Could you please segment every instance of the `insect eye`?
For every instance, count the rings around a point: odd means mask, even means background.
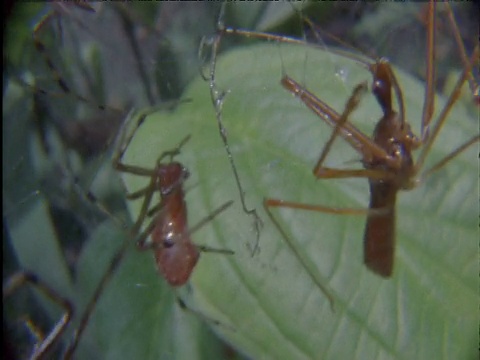
[[[163,247],[165,248],[169,248],[173,247],[175,243],[174,240],[174,234],[170,232],[165,236],[165,237],[163,241]]]
[[[164,248],[169,248],[173,247],[174,243],[171,239],[165,239],[163,243],[164,244]]]

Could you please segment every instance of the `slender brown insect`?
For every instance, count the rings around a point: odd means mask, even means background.
[[[281,78],[281,85],[299,99],[311,110],[334,129],[329,141],[325,145],[312,173],[319,179],[334,178],[368,178],[370,188],[370,200],[369,209],[340,209],[269,198],[264,200],[265,209],[270,214],[269,208],[278,207],[316,211],[335,214],[367,214],[367,220],[364,236],[364,261],[368,268],[379,275],[385,277],[391,276],[393,268],[395,241],[395,211],[396,195],[399,190],[412,190],[434,172],[445,166],[449,161],[480,140],[480,135],[476,134],[429,169],[424,170],[423,165],[450,111],[459,97],[461,88],[471,75],[472,67],[478,62],[479,52],[478,45],[474,51],[472,57],[468,60],[460,77],[445,106],[436,120],[432,122],[434,107],[435,51],[435,27],[436,5],[433,0],[429,3],[426,51],[427,75],[420,138],[414,135],[405,117],[405,108],[402,91],[390,64],[383,58],[372,63],[359,56],[349,55],[372,74],[373,80],[372,91],[383,112],[383,116],[376,125],[372,139],[348,121],[348,115],[355,109],[359,96],[358,89],[351,97],[341,115],[293,79],[286,75]],[[340,134],[349,144],[362,158],[364,169],[337,169],[324,167],[323,163],[335,139]],[[269,34],[229,28],[223,28],[221,32],[278,41],[303,44],[301,40]],[[415,161],[411,152],[420,148],[421,152]],[[393,95],[399,108],[397,113],[392,103]]]
[[[451,6],[447,1],[443,4],[446,21],[447,20],[448,24],[437,24],[437,28],[448,27],[458,50],[457,52],[460,58],[463,67],[466,68],[469,66],[469,60],[466,47],[462,38],[461,33]],[[467,79],[472,99],[475,105],[480,106],[480,88],[479,83],[474,74],[473,68],[467,75]],[[429,6],[425,4],[417,15],[420,22],[424,24],[428,30],[429,22],[428,17],[430,10]],[[435,32],[438,29],[434,29]]]
[[[184,182],[190,175],[188,171],[181,163],[173,161],[173,157],[179,154],[180,148],[189,140],[190,136],[186,136],[175,150],[165,152],[159,157],[155,168],[151,169],[122,164],[121,159],[126,147],[114,162],[114,166],[117,171],[143,176],[150,177],[150,182],[146,187],[126,196],[131,200],[144,197],[142,207],[138,218],[133,228],[134,233],[138,231],[147,217],[155,216],[138,238],[137,245],[142,250],[153,250],[158,268],[169,284],[173,286],[181,286],[187,282],[198,260],[200,251],[206,251],[233,254],[230,250],[213,249],[196,245],[192,241],[190,235],[217,215],[232,205],[233,201],[227,202],[220,207],[190,230],[187,221],[187,208],[185,200],[185,191],[183,187]],[[159,192],[161,199],[160,203],[151,209],[149,207],[155,192]],[[165,157],[171,157],[170,162],[164,164],[162,162]],[[150,234],[152,238],[152,243],[145,241]]]
[[[148,185],[140,190],[126,195],[129,200],[144,198],[138,218],[130,231],[137,239],[137,247],[141,250],[153,250],[158,270],[169,284],[174,287],[182,286],[188,281],[199,258],[201,252],[210,252],[226,254],[233,254],[232,250],[210,248],[202,245],[197,245],[192,242],[191,235],[233,204],[233,200],[226,202],[191,228],[188,227],[184,185],[185,180],[189,177],[189,172],[182,164],[172,159],[180,153],[181,147],[189,140],[190,136],[185,137],[176,148],[162,153],[157,159],[155,168],[150,169],[137,166],[124,164],[122,158],[136,131],[145,120],[145,115],[138,120],[135,128],[127,140],[123,149],[117,152],[113,162],[114,167],[117,171],[150,178]],[[89,318],[103,290],[116,269],[130,243],[128,238],[117,251],[109,267],[96,288],[94,294],[89,302],[81,319],[73,341],[67,349],[65,358],[70,358],[75,350],[83,332],[88,324]],[[154,194],[160,194],[160,202],[151,207]],[[148,218],[153,218],[141,233],[142,227]],[[151,235],[151,243],[146,240]],[[167,162],[163,162],[167,158],[171,159]],[[181,299],[182,307],[186,307]]]

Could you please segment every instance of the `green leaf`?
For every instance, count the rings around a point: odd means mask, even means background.
[[[365,216],[342,216],[287,209],[272,209],[273,214],[292,242],[299,256],[294,255],[261,207],[265,197],[337,207],[368,207],[368,182],[362,179],[316,180],[311,171],[332,129],[316,117],[298,100],[281,87],[279,81],[285,72],[340,112],[355,85],[362,81],[371,82],[371,75],[351,60],[320,50],[300,46],[267,44],[242,48],[231,52],[219,59],[216,75],[218,88],[228,91],[223,104],[223,119],[248,206],[259,210],[264,223],[260,239],[260,253],[252,257],[247,247],[256,241],[251,219],[242,210],[233,175],[218,131],[207,83],[197,78],[183,96],[193,100],[171,113],[159,112],[148,117],[135,136],[125,157],[125,163],[151,168],[159,154],[175,147],[188,133],[193,136],[176,159],[189,169],[191,177],[186,184],[190,227],[227,201],[234,200],[235,204],[192,235],[195,243],[236,251],[234,255],[203,254],[182,296],[192,308],[222,323],[211,328],[243,353],[253,358],[311,359],[368,358],[473,358],[478,350],[478,249],[477,210],[474,197],[478,184],[475,170],[477,145],[473,146],[411,191],[400,194],[397,206],[397,239],[394,275],[389,279],[383,279],[368,271],[362,263],[362,242]],[[117,299],[124,305],[134,293],[157,300],[136,315],[127,305],[118,316],[134,319],[124,329],[115,326],[117,352],[135,342],[143,351],[141,358],[154,358],[164,343],[153,335],[161,332],[154,313],[175,299],[158,301],[166,291],[164,280],[154,278],[153,262],[148,254],[137,254],[139,262],[128,271],[122,270],[114,281],[127,289]],[[427,168],[478,132],[478,123],[462,108],[454,108],[427,160]],[[407,109],[407,119],[419,134],[424,85],[397,70]],[[372,95],[368,94],[350,120],[369,135],[382,114]],[[359,156],[340,138],[327,158],[327,167],[361,167]],[[128,190],[133,191],[145,185],[148,179],[125,175]],[[336,303],[334,312],[327,298],[314,282],[324,283]],[[150,323],[149,336],[130,328],[134,322]],[[437,97],[437,114],[445,101]],[[138,214],[139,203],[132,203],[132,212]],[[187,335],[179,340],[188,345]]]

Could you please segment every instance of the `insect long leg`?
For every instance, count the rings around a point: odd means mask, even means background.
[[[197,231],[210,222],[217,216],[230,207],[233,203],[233,201],[228,201],[216,209],[189,229],[188,232],[190,235]],[[202,252],[209,252],[227,254],[233,255],[235,253],[231,250],[227,249],[222,249],[214,248],[204,245],[197,245],[197,248]]]
[[[433,173],[437,171],[446,165],[446,164],[466,150],[471,146],[476,143],[480,142],[480,135],[476,135],[462,145],[458,147],[445,157],[423,173],[420,180],[424,180]]]
[[[339,133],[360,155],[370,158],[373,156],[380,158],[384,158],[393,165],[397,164],[398,161],[387,154],[386,151],[376,144],[367,136],[352,124],[347,121],[340,127],[337,128]],[[286,89],[299,98],[302,102],[322,119],[327,122],[330,126],[335,127],[336,123],[334,119],[340,118],[340,115],[334,110],[290,77],[286,76],[282,80],[282,84]]]
[[[169,157],[171,162],[175,156],[179,155],[181,148],[190,140],[191,136],[192,135],[187,135],[186,137],[182,139],[178,145],[173,149],[162,153],[157,160],[157,164],[161,163],[164,158]]]
[[[460,33],[454,14],[449,3],[445,1],[444,5],[446,9],[447,17],[450,24],[455,41],[458,48],[463,66],[465,68],[469,66],[469,61],[467,53],[462,39]],[[480,100],[479,85],[474,76],[472,72],[469,72],[468,79],[469,84],[471,92],[478,105]]]
[[[468,59],[452,9],[448,3],[444,4],[446,11],[448,20],[456,43],[459,50],[464,69],[455,86],[447,102],[435,123],[431,136],[429,133],[429,126],[433,116],[435,89],[435,33],[436,31],[435,20],[436,2],[430,1],[427,22],[427,71],[424,109],[422,117],[422,141],[425,144],[419,157],[416,166],[416,172],[420,171],[427,156],[447,117],[449,112],[460,96],[461,88],[468,79],[473,95],[478,90],[471,70],[476,63],[478,63],[479,51],[478,44],[475,48],[471,59]],[[459,146],[449,154],[423,173],[419,181],[424,179],[431,174],[444,166],[451,160],[464,151],[476,142],[480,141],[480,135],[476,135],[463,144]]]
[[[355,208],[339,208],[328,206],[295,202],[278,199],[270,198],[264,199],[264,204],[269,207],[278,207],[319,212],[340,215],[363,215],[376,216],[383,215],[386,210],[384,209],[377,209]]]
[[[149,207],[151,203],[153,195],[156,189],[155,186],[156,181],[156,177],[152,176],[143,200],[141,209],[137,219],[132,229],[132,234],[136,234],[141,228],[147,215]]]
[[[425,160],[443,125],[447,119],[449,113],[460,96],[462,88],[474,64],[479,63],[480,47],[477,46],[475,49],[469,64],[464,70],[460,76],[453,91],[450,95],[444,107],[438,117],[434,125],[430,136],[424,145],[416,163],[416,172],[418,173],[422,168]],[[464,150],[476,142],[480,140],[480,135],[478,135],[473,138],[462,145],[456,150],[454,150],[454,157],[451,153],[443,159],[437,164],[432,167],[438,169],[440,168],[439,164],[442,163],[444,165],[450,160],[460,153],[462,152],[457,150],[462,149]],[[432,173],[432,170],[428,170],[427,173]]]
[[[435,85],[435,27],[436,15],[435,17],[436,6],[435,1],[430,1],[427,22],[428,26],[427,31],[426,60],[427,65],[426,78],[423,113],[421,127],[421,137],[422,141],[427,141],[429,134],[429,127],[433,114],[434,109]]]
[[[130,193],[126,193],[125,196],[128,200],[134,200],[142,197],[146,195],[150,190],[151,185],[147,185],[147,186],[134,192]]]
[[[156,218],[155,218],[151,220],[151,221],[146,227],[144,231],[139,235],[136,241],[137,241],[137,248],[141,250],[148,250],[152,249],[152,245],[147,243],[147,239],[148,237],[152,232],[156,224]],[[139,221],[145,219],[146,211],[144,214],[144,208],[143,205],[139,216],[137,221]],[[148,206],[149,202],[150,201],[147,202],[147,197],[143,204]],[[156,212],[161,211],[161,207],[160,209],[156,209],[155,208]],[[151,196],[150,198],[148,200],[151,200]],[[143,214],[143,218],[141,218],[142,216]],[[137,227],[140,228],[141,226]]]
[[[199,230],[208,223],[232,205],[234,201],[228,201],[216,209],[212,211],[209,215],[202,219],[196,224],[189,228],[186,233],[179,234],[179,236],[189,236]],[[155,245],[145,243],[146,239],[151,232],[156,223],[154,218],[139,237],[138,241],[138,245],[140,249],[145,250],[155,248]],[[200,252],[209,252],[227,254],[233,255],[235,253],[231,250],[227,249],[222,249],[214,248],[204,245],[197,245],[196,246]],[[161,211],[161,207],[157,206],[150,210],[148,216],[153,216],[155,212]]]
[[[141,114],[134,127],[126,139],[124,139],[127,126],[129,121],[127,120],[121,130],[121,134],[119,137],[119,141],[120,147],[116,152],[113,159],[113,165],[116,170],[122,172],[134,174],[134,175],[150,177],[154,175],[154,170],[132,165],[127,165],[122,163],[122,159],[130,144],[136,132],[141,126],[145,120],[149,112],[145,114]],[[174,149],[167,151],[161,153],[157,160],[157,164],[167,157],[173,158],[175,156],[179,154],[180,150],[190,138],[188,134]]]
[[[318,161],[314,169],[314,174],[319,174],[324,162],[327,155],[329,153],[334,141],[338,136],[343,126],[347,122],[348,118],[358,105],[363,94],[365,94],[367,90],[367,83],[362,83],[357,86],[348,100],[343,113],[341,115],[337,120],[333,131],[329,139],[324,146]]]
[[[46,337],[38,341],[29,357],[31,359],[39,359],[46,356],[46,355],[61,336],[70,322],[73,315],[73,307],[69,300],[64,298],[51,288],[45,284],[34,274],[30,272],[24,271],[12,275],[3,286],[2,291],[3,297],[4,299],[10,296],[20,288],[27,284],[31,284],[37,288],[43,293],[52,301],[58,304],[65,311],[61,318],[57,322]]]
[[[395,166],[398,162],[398,160],[389,155],[380,147],[348,121],[348,116],[355,108],[359,102],[361,93],[365,90],[364,85],[360,85],[354,90],[345,107],[344,112],[340,115],[334,110],[291,78],[287,76],[282,79],[282,85],[288,90],[300,98],[301,101],[323,120],[334,127],[334,131],[324,147],[315,167],[313,171],[314,175],[319,178],[333,178],[360,177],[383,180],[390,179],[392,175],[387,172],[377,169],[355,169],[351,170],[333,169],[323,167],[323,163],[328,153],[335,138],[339,135],[345,139],[355,150],[361,154],[363,159],[368,161],[374,157],[381,158]]]
[[[212,220],[222,212],[226,210],[228,208],[233,204],[233,201],[228,201],[216,209],[207,216],[201,220],[195,225],[190,228],[189,230],[189,234],[193,234],[193,233],[201,228],[206,224]]]

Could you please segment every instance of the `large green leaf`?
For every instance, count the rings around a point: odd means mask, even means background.
[[[341,216],[287,209],[271,210],[297,251],[295,255],[261,207],[265,197],[340,207],[367,207],[369,194],[366,180],[316,180],[310,172],[331,129],[278,84],[283,71],[302,83],[340,112],[354,85],[362,81],[371,81],[371,75],[353,62],[328,52],[299,46],[269,44],[242,48],[220,58],[216,74],[218,87],[228,91],[223,104],[223,118],[248,205],[257,208],[265,224],[260,237],[260,252],[252,257],[248,249],[256,240],[251,219],[242,211],[232,172],[219,135],[207,83],[199,78],[191,84],[184,96],[193,100],[171,113],[156,113],[148,117],[135,136],[125,158],[126,163],[152,168],[159,153],[173,148],[188,134],[193,135],[178,158],[191,172],[186,199],[189,210],[189,221],[192,226],[227,200],[234,200],[235,204],[193,235],[195,243],[236,251],[234,255],[203,254],[182,296],[192,308],[222,323],[211,328],[251,358],[289,359],[388,358],[428,358],[463,359],[476,357],[478,340],[478,242],[476,194],[478,183],[475,171],[477,146],[472,147],[410,192],[400,194],[397,206],[397,239],[394,274],[391,279],[383,279],[368,271],[362,263],[363,216]],[[109,307],[103,299],[97,311],[124,320],[115,329],[115,340],[111,347],[116,354],[130,349],[133,342],[141,351],[136,358],[156,358],[166,339],[156,315],[175,300],[170,295],[160,302],[167,292],[164,280],[156,277],[150,254],[131,255],[132,265],[123,267],[111,287],[121,286],[124,290]],[[454,108],[428,159],[427,168],[478,131],[478,124],[464,109]],[[397,71],[404,92],[408,119],[418,134],[424,85]],[[369,134],[382,113],[370,93],[350,120]],[[340,139],[327,159],[328,166],[360,167],[359,156]],[[148,180],[133,176],[124,176],[130,191],[140,188]],[[318,286],[317,281],[327,287],[334,300],[335,310],[331,309],[328,299]],[[129,304],[135,301],[145,302],[138,314]],[[188,335],[168,342],[189,344]],[[132,205],[133,214],[138,213],[139,202]],[[442,108],[443,100],[437,98],[437,110]],[[148,336],[136,329],[148,329]]]

